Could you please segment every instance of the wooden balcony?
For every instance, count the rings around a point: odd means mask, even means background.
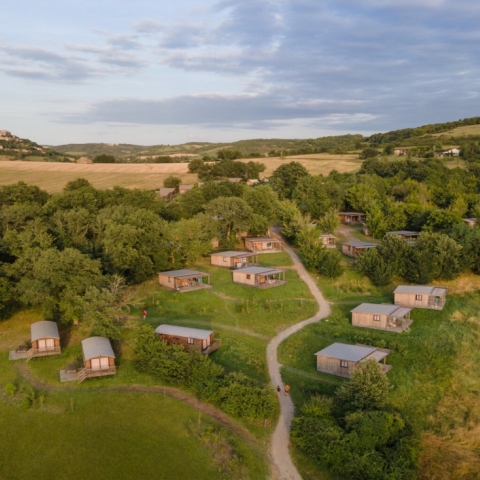
[[[57,355],[61,354],[61,347],[59,346],[57,347],[52,348],[54,349],[45,350],[35,349],[31,348],[31,349],[27,351],[26,361],[28,362],[30,360],[35,357],[49,356],[53,355]]]
[[[113,366],[107,369],[99,370],[94,370],[85,368],[77,372],[77,375],[78,383],[82,383],[86,378],[90,378],[106,376],[110,375],[114,375],[116,372],[116,368],[117,367]]]
[[[217,340],[216,340],[210,345],[205,349],[200,352],[204,355],[208,355],[221,347],[221,340],[219,339]]]

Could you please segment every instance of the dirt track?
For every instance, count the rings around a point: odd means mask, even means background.
[[[298,323],[281,332],[270,341],[267,347],[267,358],[268,368],[271,380],[275,388],[279,385],[283,389],[280,398],[280,417],[276,428],[272,436],[270,451],[274,467],[274,474],[278,479],[285,480],[301,480],[301,477],[292,461],[289,450],[289,439],[290,427],[294,412],[294,406],[290,396],[285,396],[283,393],[284,386],[281,377],[280,371],[281,365],[278,361],[277,354],[278,347],[280,343],[291,335],[307,325],[318,321],[330,315],[330,307],[315,283],[304,267],[296,253],[289,247],[285,245],[284,249],[290,256],[301,279],[304,280],[319,305],[319,310],[313,317]],[[274,235],[279,237],[278,230]]]

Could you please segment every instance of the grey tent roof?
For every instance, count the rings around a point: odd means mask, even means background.
[[[366,215],[365,213],[359,212],[340,212],[337,214],[342,215]]]
[[[257,275],[268,275],[280,273],[283,273],[283,270],[254,266],[250,267],[247,267],[236,270],[235,271],[234,273],[252,274]]]
[[[31,342],[41,339],[48,338],[54,338],[58,339],[60,338],[56,322],[50,321],[42,321],[31,324]]]
[[[238,177],[229,177],[228,180],[229,182],[234,183],[238,183],[242,181],[242,178]]]
[[[181,270],[176,270],[161,272],[159,272],[159,275],[161,275],[169,277],[175,277],[194,276],[201,277],[208,276],[208,274],[199,271],[187,269],[179,269]]]
[[[415,231],[411,231],[401,230],[399,231],[389,231],[385,233],[387,234],[391,234],[404,236],[408,236],[419,235],[419,232]]]
[[[334,358],[342,360],[354,361],[358,361],[373,353],[377,349],[373,347],[345,344],[336,342],[320,351],[315,354],[317,356],[322,356]]]
[[[379,246],[377,245],[379,244],[369,242],[361,241],[350,241],[342,244],[345,245],[350,246],[358,248],[360,247],[367,248],[371,248]]]
[[[157,191],[159,195],[163,196],[167,196],[170,194],[175,192],[175,188],[170,188],[162,187]]]
[[[337,239],[336,238],[333,234],[326,233],[324,233],[320,235],[320,237],[329,238],[333,238]]]
[[[186,184],[182,184],[179,186],[179,190],[188,190],[193,189],[194,185]]]
[[[265,236],[261,237],[245,237],[245,240],[261,242],[277,242],[281,243],[281,241],[271,237]]]
[[[463,220],[467,222],[477,222],[477,219],[472,217],[470,218],[464,218]]]
[[[227,251],[225,252],[220,252],[212,253],[211,256],[233,257],[247,257],[254,256],[257,254],[252,252],[246,251]]]
[[[413,309],[406,307],[400,307],[396,305],[390,304],[379,304],[363,303],[350,311],[353,313],[363,313],[383,315],[393,315],[399,317],[403,317]]]
[[[155,333],[159,334],[172,335],[203,340],[208,338],[214,331],[202,329],[164,324],[162,324],[155,329]]]
[[[443,287],[427,286],[410,286],[400,285],[395,289],[394,293],[416,294],[423,295],[428,295],[443,296],[447,292],[447,288]]]
[[[111,344],[108,338],[95,336],[82,340],[82,348],[83,352],[84,360],[87,361],[93,358],[100,357],[110,357],[115,358],[115,355],[111,346]]]

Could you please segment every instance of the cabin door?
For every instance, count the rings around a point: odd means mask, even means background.
[[[94,371],[100,371],[101,369],[100,360],[102,359],[98,358],[94,358],[92,359],[91,360],[91,370]]]
[[[211,344],[210,337],[207,337],[209,338],[203,340],[202,343],[202,350],[206,349]]]
[[[38,340],[38,350],[42,352],[46,351],[47,349],[47,340],[45,339],[40,339],[42,340]]]
[[[109,368],[109,361],[108,357],[101,357],[100,360],[100,366],[101,370],[108,370]]]

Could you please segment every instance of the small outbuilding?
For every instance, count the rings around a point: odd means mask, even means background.
[[[282,241],[275,239],[271,237],[266,236],[264,237],[245,237],[244,240],[246,249],[252,252],[265,253],[274,253],[282,251]]]
[[[258,257],[256,253],[252,252],[236,251],[227,251],[225,252],[211,253],[211,265],[229,268],[234,269],[243,268],[251,266],[256,266]]]
[[[164,324],[162,324],[155,329],[155,333],[169,344],[175,344],[182,345],[187,350],[194,350],[206,356],[221,347],[221,340],[214,338],[216,332],[209,330]]]
[[[163,187],[156,191],[157,195],[158,195],[163,198],[167,201],[169,201],[173,199],[176,193],[176,192],[175,188],[169,188]]]
[[[364,345],[354,345],[339,343],[333,343],[333,344],[316,353],[317,361],[317,371],[343,377],[350,378],[352,372],[358,364],[367,360],[373,359],[380,363],[383,359],[383,364],[381,364],[382,370],[385,373],[391,369],[391,365],[386,364],[386,358],[391,352],[391,350]]]
[[[340,212],[338,213],[340,220],[340,222],[344,224],[362,223],[365,222],[366,218],[366,214],[365,213],[357,212]]]
[[[411,231],[402,230],[398,231],[392,231],[386,232],[386,236],[397,236],[397,237],[405,239],[408,243],[414,243],[415,241],[418,237],[420,233],[415,231]]]
[[[336,238],[334,235],[325,233],[320,235],[320,239],[322,240],[323,246],[324,244],[326,248],[335,248],[336,246]]]
[[[394,292],[394,301],[395,305],[399,305],[407,307],[442,310],[445,306],[447,289],[446,287],[426,286],[409,286],[401,285],[396,288]]]
[[[471,227],[475,227],[477,223],[477,219],[472,217],[473,218],[464,218],[463,220],[465,224]]]
[[[27,355],[26,357],[27,361],[35,357],[55,355],[61,354],[60,339],[58,328],[56,322],[50,321],[40,321],[30,325],[31,333],[31,349],[27,351]]]
[[[86,378],[90,378],[116,374],[115,360],[115,356],[109,339],[104,337],[95,336],[82,340],[82,351],[84,368],[77,372],[78,383],[83,382]]]
[[[210,275],[206,273],[194,270],[186,269],[182,269],[180,270],[174,270],[159,273],[159,284],[172,290],[183,292],[195,290],[212,288],[210,284]]]
[[[186,184],[181,184],[179,187],[179,194],[182,194],[194,188],[194,185]]]
[[[413,322],[410,318],[410,313],[413,308],[389,304],[379,304],[364,303],[351,310],[352,315],[352,325],[361,327],[391,331],[395,332],[410,331],[409,327]]]
[[[248,267],[232,271],[233,277],[233,283],[260,288],[270,288],[286,284],[285,275],[285,271],[283,270],[268,268],[255,266],[253,267]]]
[[[347,256],[351,257],[355,257],[361,253],[368,249],[377,247],[378,245],[374,243],[362,241],[351,241],[342,244],[342,253]]]

